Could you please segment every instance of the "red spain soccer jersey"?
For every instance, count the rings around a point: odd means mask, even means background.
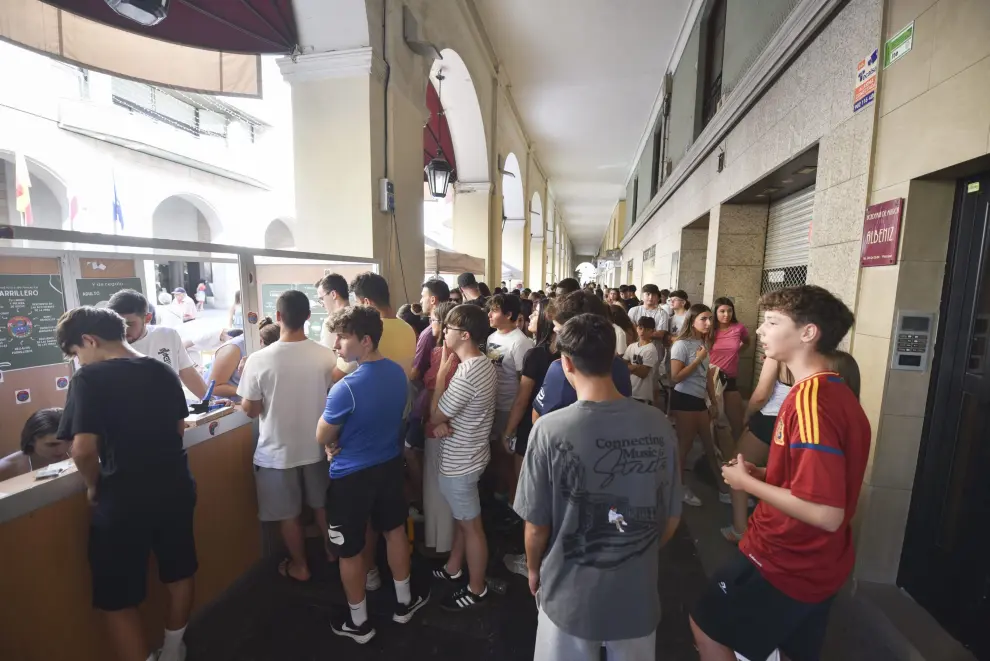
[[[771,444],[766,476],[766,483],[788,489],[801,500],[845,509],[845,517],[842,526],[834,533],[803,523],[761,501],[750,520],[747,532],[740,543],[740,550],[757,566],[764,577],[781,592],[800,602],[817,603],[837,593],[853,568],[855,556],[850,521],[855,513],[870,450],[871,432],[868,419],[854,394],[837,374],[829,372],[812,375],[793,386],[779,412]]]

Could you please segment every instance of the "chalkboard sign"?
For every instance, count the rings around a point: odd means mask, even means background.
[[[57,322],[65,310],[61,277],[57,275],[0,274],[0,370],[7,371],[62,363],[66,360],[56,341]]]
[[[127,278],[108,279],[94,278],[84,278],[76,280],[79,299],[81,305],[102,308],[107,307],[110,297],[117,292],[126,289],[132,289],[139,292],[142,290],[142,283],[140,278]]]
[[[328,315],[317,295],[317,288],[311,284],[262,284],[262,317],[270,317],[273,321],[276,320],[277,300],[282,293],[289,290],[298,290],[306,294],[310,301],[311,317],[304,327],[309,338],[319,342],[322,324],[326,321]]]

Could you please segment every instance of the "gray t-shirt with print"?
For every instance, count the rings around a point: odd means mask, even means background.
[[[552,527],[541,569],[540,606],[557,627],[578,638],[597,641],[621,640],[646,636],[655,630],[660,619],[658,584],[658,544],[669,517],[680,516],[682,507],[676,434],[661,410],[628,398],[605,402],[582,401],[540,417],[532,430],[515,500],[515,511],[530,524]]]
[[[684,380],[674,385],[676,391],[704,399],[707,394],[707,374],[709,366],[709,358],[706,356],[702,363]],[[690,339],[683,339],[675,342],[671,349],[671,359],[680,361],[686,366],[691,364],[695,359],[697,350],[703,345],[702,340]]]

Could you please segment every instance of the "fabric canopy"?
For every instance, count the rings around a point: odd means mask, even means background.
[[[0,38],[44,54],[54,56],[85,68],[159,85],[203,93],[258,97],[262,94],[260,59],[259,55],[191,47],[172,43],[110,25],[111,21],[99,22],[74,14],[38,0],[1,0],[0,5]],[[182,4],[173,1],[171,14],[161,25],[143,30],[149,34],[177,18],[174,14]],[[100,0],[99,4],[112,15],[117,16]],[[223,0],[232,4],[241,4],[241,0]]]
[[[433,248],[426,246],[425,251],[425,273],[430,274],[458,274],[468,272],[481,276],[485,274],[485,260],[460,253]]]

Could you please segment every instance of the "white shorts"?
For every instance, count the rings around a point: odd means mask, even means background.
[[[595,641],[579,638],[563,631],[554,624],[541,608],[539,609],[534,661],[599,661],[601,647],[606,647],[608,661],[656,661],[656,631],[644,637],[614,641]]]

